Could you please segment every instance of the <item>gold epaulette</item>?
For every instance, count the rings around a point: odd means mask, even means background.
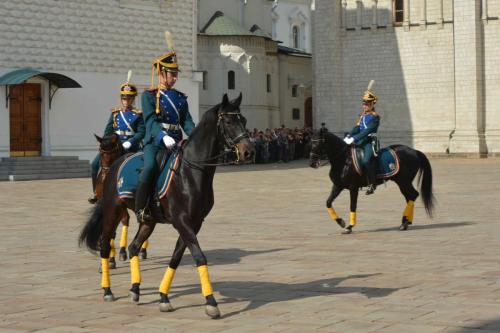
[[[131,111],[138,114],[142,114],[143,111],[142,110],[133,108]]]
[[[118,107],[114,107],[116,108],[112,108],[111,111],[113,113],[118,112],[122,109]]]

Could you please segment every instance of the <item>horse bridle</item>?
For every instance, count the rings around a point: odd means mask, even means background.
[[[310,153],[311,157],[317,157],[319,161],[321,161],[321,157],[323,154],[323,147],[325,140],[324,136],[323,138],[323,133],[321,133],[319,139],[311,139],[311,142],[319,142],[320,146],[320,149],[319,154],[315,153],[311,151]],[[346,146],[345,147],[332,157],[331,160],[334,160],[343,153],[345,152]],[[330,161],[329,157],[327,161],[322,164],[320,162],[320,166],[323,166],[329,163]]]
[[[99,147],[99,153],[101,154],[105,153],[106,154],[119,153],[123,149],[120,143],[118,141],[117,144],[112,148],[108,150]],[[102,170],[107,172],[109,170],[110,166],[104,167],[106,166],[102,166],[102,159],[101,157],[100,163],[100,167]]]
[[[201,170],[206,166],[215,166],[230,165],[239,163],[240,159],[239,158],[240,154],[237,145],[241,140],[245,138],[249,138],[249,135],[245,128],[242,126],[241,117],[242,116],[240,112],[218,112],[217,129],[217,135],[222,135],[224,142],[221,148],[223,152],[215,156],[213,156],[205,160],[192,161],[187,159],[182,155],[182,159],[187,162],[187,164],[193,167]],[[233,115],[237,116],[240,125],[241,133],[236,136],[237,137],[232,138],[228,135],[227,131],[223,123],[223,117],[227,115]],[[232,161],[223,163],[207,163],[211,161],[215,160],[234,152],[236,155],[236,159]]]

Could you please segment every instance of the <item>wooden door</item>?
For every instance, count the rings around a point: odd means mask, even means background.
[[[311,129],[313,124],[312,109],[312,97],[310,97],[306,99],[304,109],[305,109],[304,124],[305,127],[311,127]]]
[[[19,156],[40,156],[41,152],[41,144],[42,140],[41,129],[41,88],[40,84],[23,84],[10,87],[10,101],[9,105],[10,115],[10,155],[14,157]]]

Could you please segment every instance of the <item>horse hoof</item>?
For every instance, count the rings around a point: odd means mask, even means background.
[[[406,223],[402,223],[399,228],[400,231],[404,231],[408,230],[408,224]]]
[[[345,221],[341,218],[337,218],[336,221],[338,225],[342,228],[345,228],[346,226]]]
[[[174,309],[170,302],[166,302],[168,303],[161,303],[159,304],[159,308],[161,312],[170,312],[174,311]]]
[[[206,305],[206,309],[205,311],[208,316],[213,319],[215,319],[220,318],[220,312],[217,306],[210,305]]]
[[[126,248],[121,248],[119,254],[119,260],[122,261],[126,261],[127,259],[127,253],[125,249]]]
[[[141,249],[139,253],[139,259],[143,260],[147,259],[147,250],[145,249]]]
[[[116,269],[116,262],[114,257],[112,258],[110,258],[109,261],[109,269]]]
[[[111,302],[115,301],[114,295],[112,293],[110,288],[108,287],[106,288],[102,288],[104,289],[104,293],[103,300],[106,302]]]
[[[129,294],[129,301],[133,303],[138,303],[140,298],[140,294],[136,293],[132,291],[130,291]]]
[[[348,226],[350,227],[345,228],[342,232],[342,234],[351,234],[352,232],[352,227]]]

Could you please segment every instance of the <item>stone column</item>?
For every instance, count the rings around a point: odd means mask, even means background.
[[[356,28],[357,30],[361,30],[362,24],[362,8],[363,8],[362,4],[362,0],[356,0],[356,7],[357,5],[356,12],[357,16],[356,17]]]
[[[420,22],[420,26],[422,30],[425,29],[426,29],[427,22],[426,17],[426,7],[427,1],[425,0],[420,0],[421,17]]]
[[[442,29],[443,27],[444,22],[443,15],[443,0],[438,0],[438,11],[437,24],[439,29]]]
[[[451,136],[449,149],[451,153],[487,153],[484,137],[484,77],[483,68],[484,46],[482,32],[481,11],[481,0],[454,0],[454,33],[455,83],[455,129]]]
[[[403,22],[403,26],[405,31],[407,31],[409,30],[410,22],[410,0],[404,0],[403,7],[403,16],[404,14]]]
[[[378,15],[377,6],[378,0],[372,0],[372,27],[371,25],[372,30],[376,30],[378,26]]]

